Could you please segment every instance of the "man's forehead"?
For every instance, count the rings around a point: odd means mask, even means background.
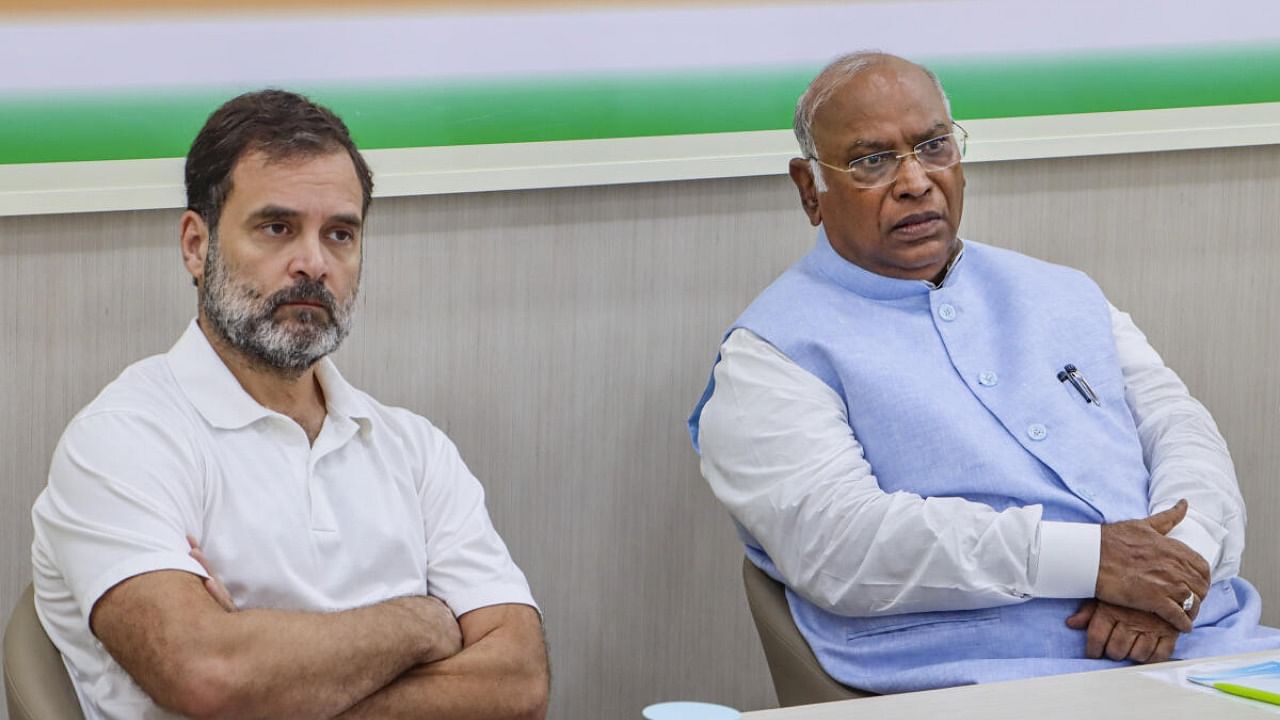
[[[246,151],[236,162],[231,171],[231,189],[227,203],[235,201],[255,209],[266,206],[301,208],[323,198],[330,201],[340,198],[353,207],[358,215],[363,204],[363,192],[353,161],[345,150],[339,148],[331,152],[283,155],[272,154],[259,150]],[[347,208],[334,211],[348,212]]]
[[[815,139],[821,141],[824,136],[841,143],[865,140],[870,143],[893,140],[900,135],[915,137],[946,129],[950,121],[945,102],[935,82],[918,66],[902,61],[895,63],[884,63],[867,69],[836,87],[815,114],[813,128]]]
[[[348,174],[357,181],[355,167],[348,153],[340,147],[334,147],[312,152],[273,152],[260,148],[249,148],[238,157],[232,167],[231,175],[257,173],[265,171],[286,175],[308,170],[319,171],[341,175]]]

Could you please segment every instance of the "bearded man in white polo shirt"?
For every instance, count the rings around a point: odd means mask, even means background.
[[[327,357],[348,333],[359,282],[372,175],[340,119],[303,97],[280,90],[237,97],[212,113],[186,158],[188,209],[180,220],[182,258],[198,289],[198,317],[168,353],[135,363],[71,421],[54,454],[47,488],[33,507],[36,602],[41,621],[62,653],[87,718],[233,717],[237,718],[330,717],[544,718],[549,679],[541,623],[527,584],[489,520],[480,487],[449,440],[426,420],[400,408],[386,407],[348,384]]]

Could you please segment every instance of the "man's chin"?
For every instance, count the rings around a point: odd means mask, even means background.
[[[886,244],[903,248],[916,248],[923,252],[929,252],[928,248],[934,248],[933,252],[947,252],[958,244],[957,234],[952,231],[950,227],[940,223],[937,230],[931,234],[917,236],[900,234],[891,231],[883,238]]]
[[[892,265],[898,269],[897,276],[911,279],[934,280],[945,270],[959,249],[960,244],[955,235],[928,238],[898,245]]]
[[[945,262],[953,256],[958,248],[959,243],[954,235],[942,235],[898,244],[901,256],[905,259],[907,258],[923,267],[940,261]]]

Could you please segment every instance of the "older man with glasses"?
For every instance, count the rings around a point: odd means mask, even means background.
[[[790,173],[810,222],[819,229],[816,246],[759,296],[731,326],[689,426],[707,481],[735,518],[751,561],[785,585],[794,620],[830,676],[847,685],[883,694],[1280,646],[1280,631],[1259,626],[1259,593],[1237,574],[1244,542],[1244,507],[1226,446],[1211,417],[1160,358],[1126,314],[1114,309],[1088,276],[958,236],[965,182],[961,163],[967,133],[954,123],[942,85],[927,69],[888,54],[856,53],[836,60],[819,74],[798,102],[794,126],[804,157],[791,160]]]

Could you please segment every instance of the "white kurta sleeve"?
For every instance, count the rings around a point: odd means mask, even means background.
[[[1237,575],[1244,546],[1246,512],[1226,443],[1206,408],[1192,397],[1175,372],[1167,367],[1128,314],[1111,307],[1113,331],[1125,384],[1125,397],[1136,424],[1146,464],[1150,472],[1149,510],[1153,513],[1169,508],[1180,499],[1188,500],[1188,516],[1169,534],[1202,555],[1211,567],[1214,582]]]
[[[925,498],[906,492],[886,493],[879,486],[846,417],[843,401],[826,385],[751,332],[739,328],[725,342],[714,371],[715,389],[699,418],[702,471],[718,499],[769,554],[787,584],[815,604],[836,613],[853,616],[990,607],[1017,603],[1032,597],[1092,597],[1096,581],[1101,526],[1042,521],[1039,505],[996,511],[989,506],[956,498]]]

